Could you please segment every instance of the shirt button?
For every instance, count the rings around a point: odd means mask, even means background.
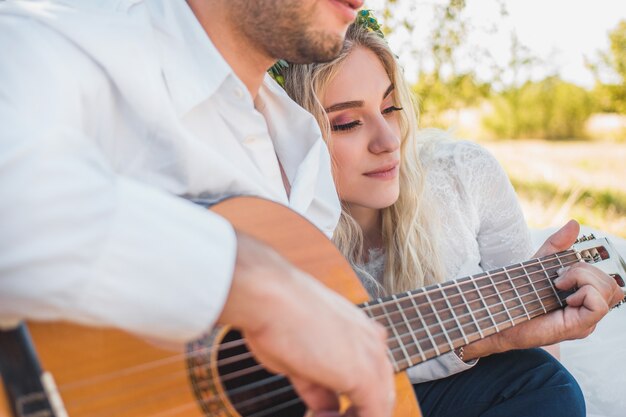
[[[240,99],[244,97],[244,93],[242,89],[240,88],[236,88],[234,91],[235,96]]]

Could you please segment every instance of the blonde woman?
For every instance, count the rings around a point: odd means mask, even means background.
[[[433,130],[418,132],[415,105],[396,60],[367,11],[363,11],[360,20],[351,25],[341,54],[332,62],[308,65],[292,65],[283,69],[279,80],[292,98],[316,117],[333,159],[333,176],[344,209],[334,237],[336,244],[354,266],[372,296],[391,294],[521,261],[532,255],[528,231],[513,189],[501,167],[482,147],[468,142],[447,140],[445,133]],[[586,313],[582,303],[572,303],[562,312],[552,313],[412,368],[409,372],[425,416],[585,416],[585,407],[582,394],[575,380],[556,360],[542,350],[529,348],[585,336],[603,314],[598,311],[592,320],[574,322],[563,319],[567,315],[581,317]],[[585,267],[576,273],[564,272],[559,288],[572,287],[574,282],[590,286],[598,305],[605,307],[613,301],[583,277],[593,276],[605,284],[609,278],[595,269]],[[543,246],[541,252],[570,245],[578,230],[576,222],[571,222]]]

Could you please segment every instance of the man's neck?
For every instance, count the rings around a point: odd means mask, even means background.
[[[215,3],[204,0],[187,0],[188,4],[203,28],[217,49],[236,74],[246,86],[254,100],[262,83],[266,70],[273,64],[274,60],[259,50],[257,46],[250,43],[241,32],[231,23],[231,19],[227,14],[224,7],[216,7]]]

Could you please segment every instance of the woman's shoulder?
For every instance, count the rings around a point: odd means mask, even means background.
[[[455,139],[450,133],[436,129],[424,129],[418,133],[418,142],[423,147],[422,152],[422,162],[428,170],[446,171],[452,174],[466,173],[468,169],[473,170],[481,167],[485,168],[497,162],[488,150],[479,144],[467,140]]]

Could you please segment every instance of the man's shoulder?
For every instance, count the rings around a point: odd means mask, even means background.
[[[21,56],[27,53],[50,64],[65,62],[65,67],[70,68],[79,60],[87,59],[106,72],[110,73],[111,68],[127,67],[129,62],[154,62],[156,58],[156,51],[153,44],[153,29],[147,17],[124,10],[125,5],[130,7],[130,1],[81,0],[77,1],[67,0],[41,1],[0,1],[0,33],[5,42],[9,44],[14,55]],[[152,58],[141,60],[137,57]]]
[[[78,1],[68,0],[35,1],[29,0],[8,0],[4,1],[0,0],[0,17],[7,17],[14,16],[27,18],[32,21],[46,21],[52,19],[61,19],[67,16],[75,16],[79,14],[84,17],[88,17],[91,14],[96,15],[111,14],[113,15],[121,13],[128,8],[121,7],[123,2],[117,1],[87,0]]]
[[[31,0],[0,0],[0,14],[9,13],[15,13],[34,16],[43,16],[47,14],[62,12],[75,13],[79,12],[90,13],[98,13],[125,14],[132,6],[144,2],[141,0],[49,0],[45,1]]]
[[[125,37],[134,32],[138,34],[143,30],[149,29],[149,22],[144,18],[134,17],[129,11],[133,3],[129,0],[106,1],[102,0],[60,0],[44,1],[10,0],[4,1],[0,0],[0,22],[20,19],[20,25],[26,31],[36,27],[43,26],[60,33],[71,41],[84,36],[108,34],[108,37],[103,37],[103,42],[110,38],[115,39],[115,34],[121,31]],[[115,31],[110,29],[114,27]]]

